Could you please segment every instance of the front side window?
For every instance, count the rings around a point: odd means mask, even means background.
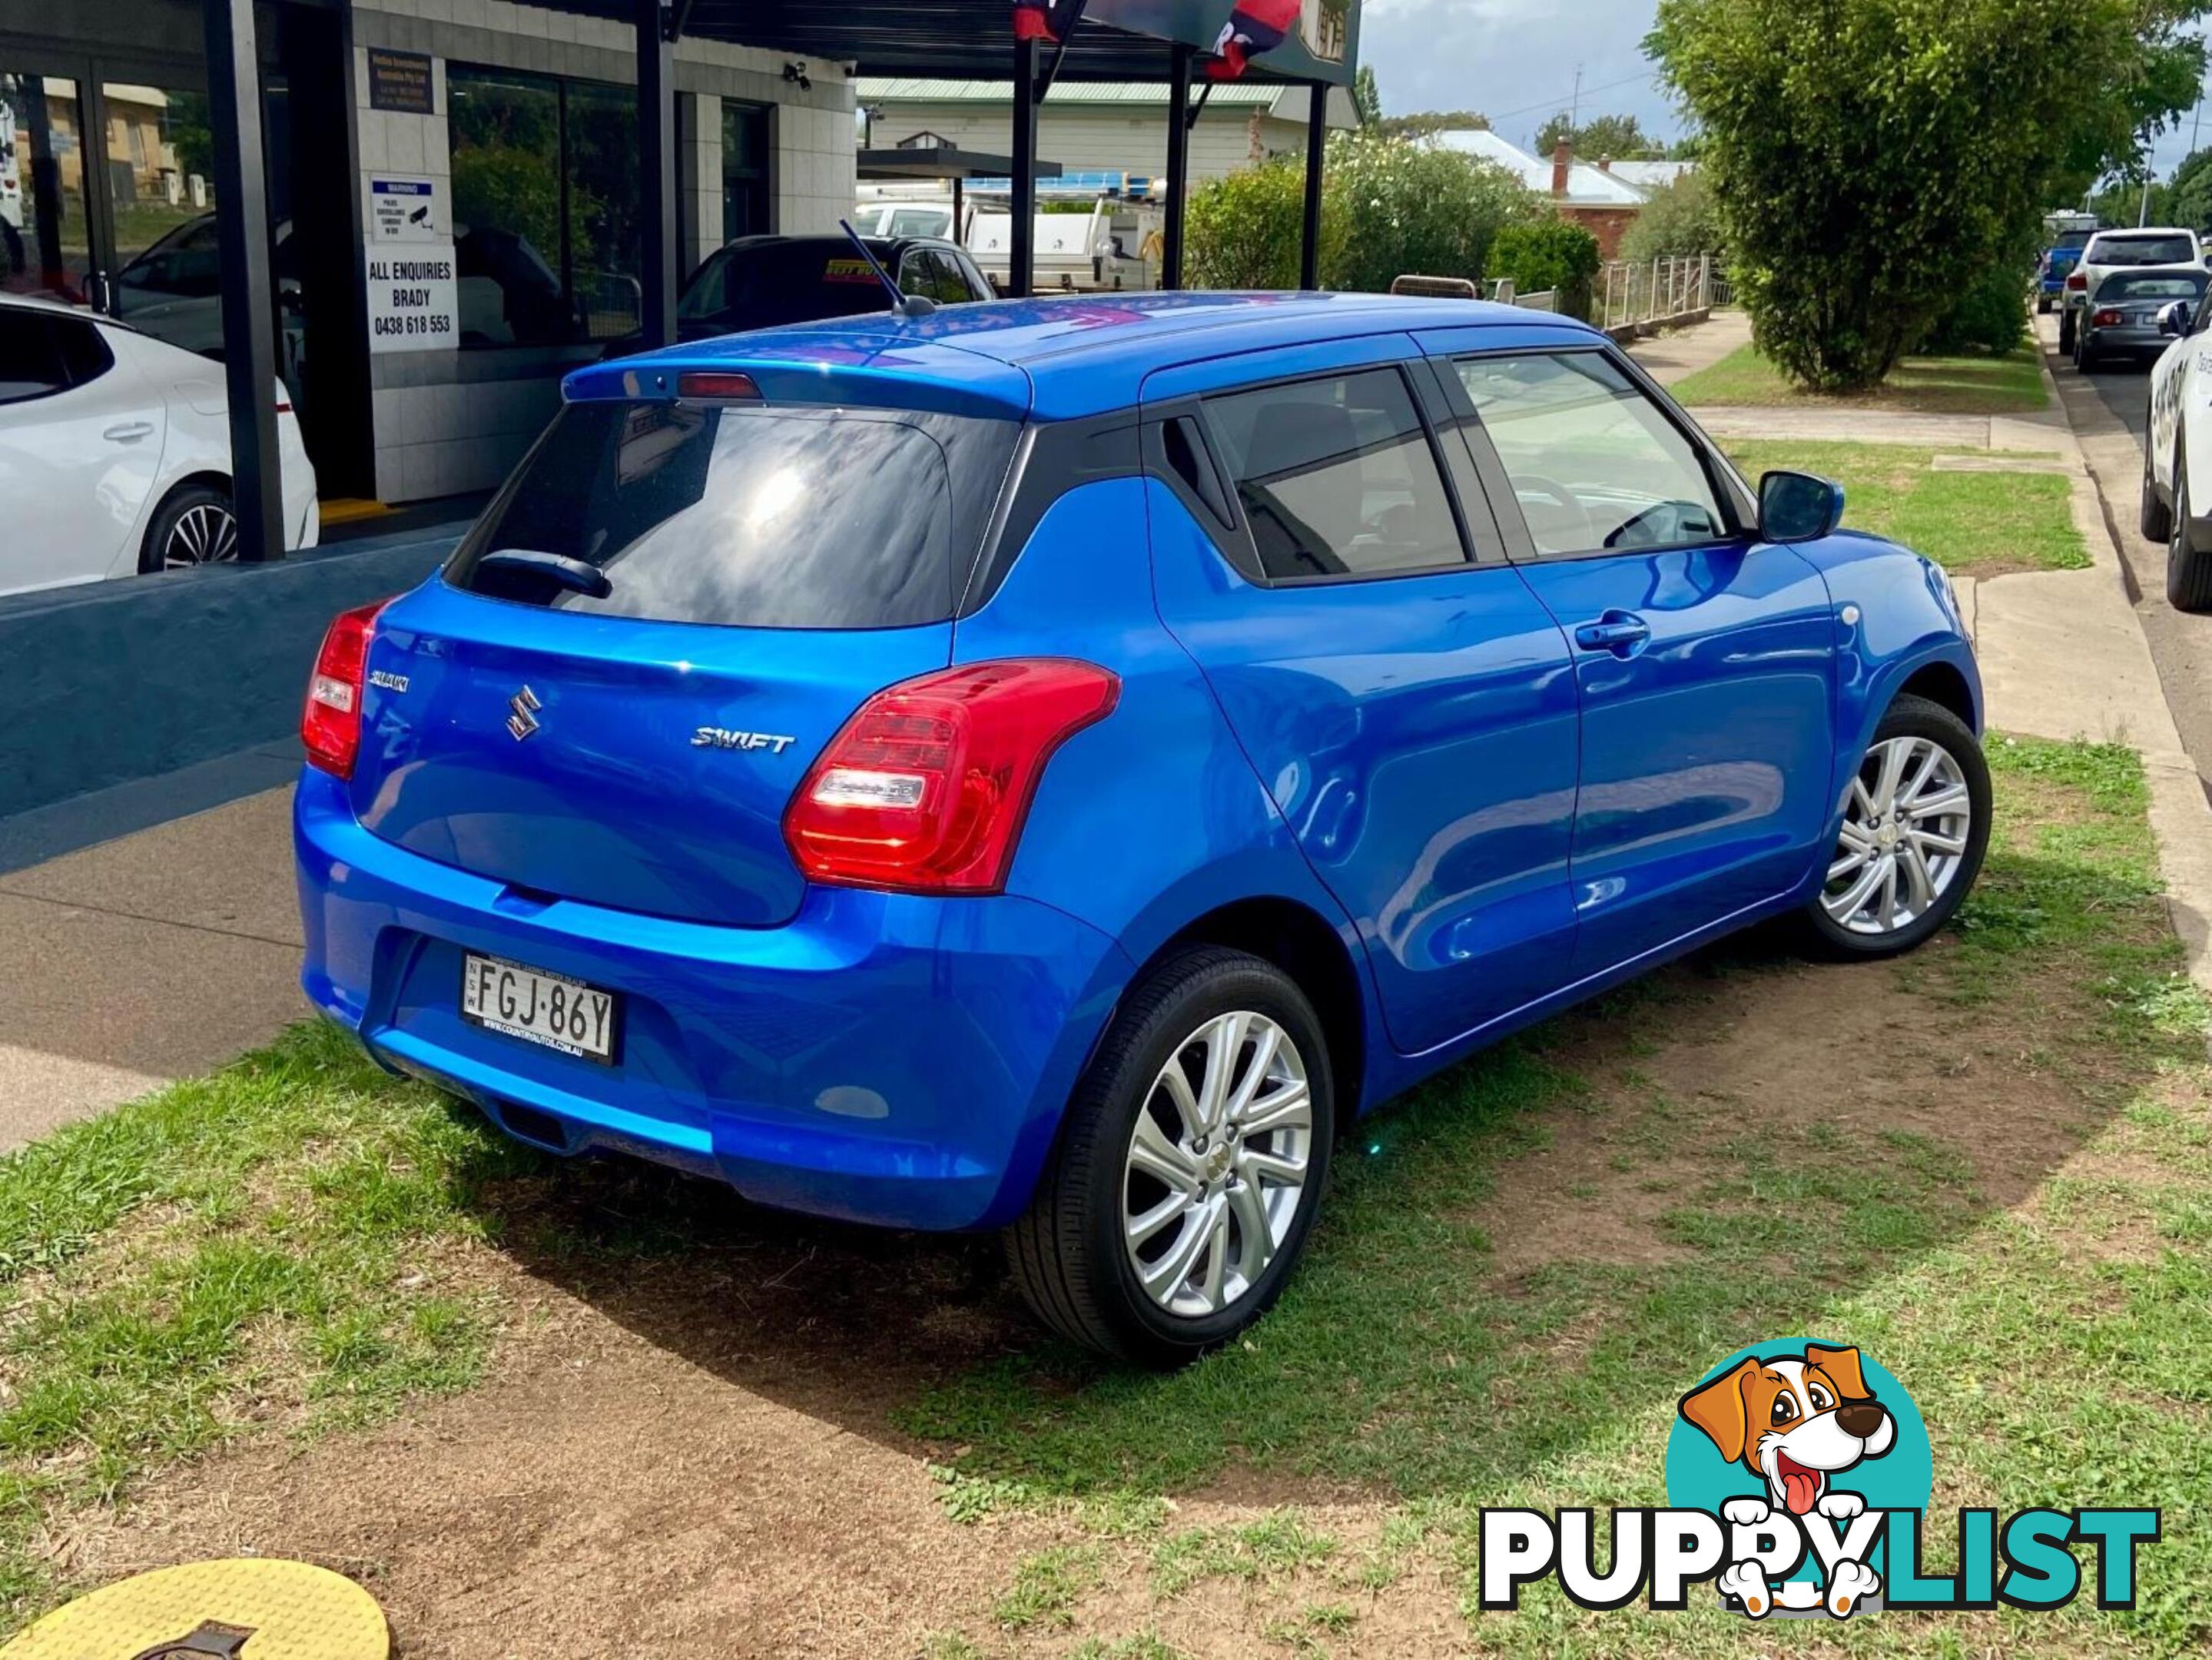
[[[1382,575],[1464,563],[1465,554],[1432,447],[1402,374],[1395,368],[1366,370],[1206,398],[1207,417],[1254,538],[1261,569],[1271,579]]]
[[[1468,358],[1455,362],[1458,375],[1507,474],[1537,551],[1546,554],[1656,548],[1717,540],[1729,533],[1711,478],[1692,442],[1620,368],[1598,351],[1577,351]]]

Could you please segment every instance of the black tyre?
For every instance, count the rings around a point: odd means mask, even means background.
[[[2202,544],[2192,519],[2183,447],[2177,437],[2174,466],[2173,501],[2167,544],[2166,595],[2169,604],[2178,610],[2192,612],[2212,611],[2212,550]]]
[[[228,491],[207,483],[180,486],[161,502],[152,518],[143,541],[138,566],[141,575],[201,564],[235,562],[239,555],[239,533]]]
[[[2089,331],[2085,328],[2077,327],[2075,333],[2073,362],[2077,372],[2087,374],[2093,372],[2100,361],[2090,342]]]
[[[1028,1213],[1006,1233],[1012,1275],[1044,1323],[1073,1341],[1149,1366],[1176,1366],[1237,1336],[1271,1307],[1304,1250],[1326,1183],[1335,1126],[1328,1043],[1319,1020],[1301,989],[1275,965],[1243,953],[1206,946],[1178,954],[1156,967],[1127,995],[1069,1102],[1066,1123]]]
[[[2052,308],[2052,301],[2048,295],[2038,296],[2037,304],[2037,311],[2039,314],[2048,314]]]
[[[1899,696],[1887,711],[1846,793],[1844,821],[1821,892],[1802,914],[1817,943],[1830,954],[1855,959],[1892,956],[1915,948],[1943,927],[1960,906],[1984,863],[1990,829],[1991,796],[1989,771],[1978,741],[1970,728],[1948,708],[1918,696]]]
[[[2076,334],[2075,309],[2065,307],[2060,313],[2057,347],[2061,355],[2069,355],[2074,351]]]
[[[2139,502],[2139,532],[2145,539],[2154,542],[2166,542],[2171,534],[2172,514],[2170,504],[2160,496],[2154,479],[2149,457],[2149,440],[2147,435]],[[2145,431],[2148,434],[2151,426],[2147,416]]]

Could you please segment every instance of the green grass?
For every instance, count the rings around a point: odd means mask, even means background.
[[[1911,1387],[1938,1447],[1939,1502],[2157,1504],[2166,1539],[2144,1554],[2142,1612],[1863,1621],[1820,1637],[1841,1647],[2181,1653],[2212,1640],[2200,1589],[2212,1579],[2212,1140],[2203,1000],[2184,979],[2158,888],[2141,766],[2124,748],[1996,739],[2000,820],[1988,872],[1948,941],[1895,965],[1869,967],[1952,1020],[1994,1099],[2033,1081],[2067,1090],[2074,1119],[2028,1192],[1985,1191],[1967,1145],[1938,1122],[1856,1133],[1656,1084],[1655,1067],[1701,1006],[1800,970],[1759,938],[1712,952],[1491,1050],[1365,1123],[1345,1149],[1313,1256],[1273,1316],[1245,1341],[1170,1377],[1119,1371],[1042,1339],[911,1393],[894,1425],[935,1446],[945,1514],[982,1528],[1006,1509],[1057,1514],[1064,1536],[1012,1565],[1000,1596],[927,1650],[949,1657],[1084,1640],[1093,1600],[1111,1589],[1152,1597],[1158,1624],[1073,1652],[1165,1656],[1189,1611],[1249,1593],[1278,1647],[1315,1651],[1345,1639],[1348,1612],[1470,1581],[1479,1505],[1656,1503],[1664,1434],[1685,1376],[1755,1336],[1846,1331]],[[520,1310],[491,1266],[509,1256],[589,1296],[621,1300],[649,1280],[668,1338],[730,1314],[726,1284],[696,1265],[763,1244],[706,1188],[633,1164],[556,1165],[507,1143],[428,1091],[382,1077],[337,1035],[313,1025],[212,1077],[179,1085],[0,1159],[0,1589],[16,1622],[61,1589],[33,1541],[69,1530],[177,1461],[244,1434],[319,1434],[470,1383]],[[1565,1247],[1504,1274],[1481,1219],[1531,1153],[1588,1143],[1585,1206],[1635,1195],[1648,1204],[1652,1250],[1602,1258]],[[1471,1620],[1473,1645],[1507,1652],[1741,1652],[1741,1630],[1712,1614],[1589,1615],[1539,1590],[1517,1617]],[[1279,1495],[1256,1519],[1176,1521],[1168,1502],[1241,1471]],[[1302,1493],[1365,1499],[1373,1525],[1349,1531],[1295,1502]],[[856,1273],[916,1254],[895,1241],[848,1248]]]
[[[1684,405],[1832,407],[1841,404],[1866,404],[1903,413],[2001,415],[2041,410],[2047,404],[2036,350],[2031,343],[2003,356],[1908,357],[1899,362],[1885,382],[1868,392],[1839,398],[1805,392],[1790,383],[1749,344],[1669,387],[1672,393]]]
[[[1960,1012],[2033,1011],[1990,1036],[1992,1090],[2003,1091],[2007,1046],[2044,1044],[2023,1063],[2078,1091],[2083,1157],[2160,1165],[2158,1184],[2129,1177],[2002,1201],[1978,1187],[1966,1148],[1933,1131],[1841,1136],[1826,1123],[1770,1121],[1740,1104],[1666,1098],[1624,1064],[1629,1105],[1601,1108],[1593,1082],[1561,1064],[1569,1039],[1601,1027],[1626,1056],[1666,1041],[1698,973],[1650,980],[1461,1067],[1369,1124],[1340,1171],[1314,1254],[1273,1316],[1248,1340],[1172,1377],[1136,1376],[1048,1348],[982,1368],[919,1402],[903,1420],[915,1433],[963,1445],[960,1468],[1043,1493],[1187,1491],[1237,1465],[1406,1504],[1469,1570],[1474,1505],[1662,1503],[1659,1454],[1683,1375],[1760,1334],[1846,1331],[1911,1386],[1939,1450],[1939,1481],[1983,1503],[2157,1504],[2166,1538],[2144,1566],[2146,1608],[2133,1615],[1992,1616],[2010,1648],[2183,1652],[2212,1635],[2197,1590],[2212,1578],[2212,1262],[2190,1244],[2212,1229],[2203,1000],[2186,988],[2158,894],[2140,765],[2124,748],[1996,739],[2001,824],[1989,867],[1949,948],[1881,970]],[[1558,1122],[1649,1165],[1690,1156],[1656,1224],[1672,1254],[1632,1265],[1563,1258],[1501,1280],[1474,1212]],[[1740,1623],[1691,1616],[1585,1615],[1547,1592],[1515,1620],[1479,1619],[1480,1645],[1510,1652],[1734,1651]],[[1156,1594],[1250,1570],[1218,1534],[1180,1534],[1154,1547]],[[1330,1584],[1389,1586],[1411,1547],[1403,1534]],[[2147,1221],[2157,1237],[2140,1256],[2103,1256],[2082,1238],[2127,1234]],[[1923,1622],[1854,1622],[1850,1646],[1899,1644]],[[1750,947],[1706,964],[1705,976],[1776,972]]]
[[[2086,569],[2092,563],[2085,540],[2073,520],[2069,479],[2049,473],[1936,470],[1930,466],[1936,450],[1895,445],[1724,439],[1723,446],[1754,487],[1763,471],[1779,469],[1814,472],[1843,483],[1847,496],[1844,525],[1899,540],[1960,575],[1980,577],[2026,570]]]

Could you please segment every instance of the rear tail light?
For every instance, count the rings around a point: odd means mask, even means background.
[[[2068,289],[2079,291],[2087,289],[2087,274],[2076,272],[2068,276],[2065,285]]]
[[[2124,313],[2118,309],[2103,308],[2094,313],[2090,319],[2094,326],[2109,326],[2120,325],[2124,319]]]
[[[360,745],[362,705],[365,690],[366,660],[377,617],[390,601],[386,599],[339,614],[327,628],[312,673],[302,717],[301,739],[309,763],[341,779],[349,779],[353,772]]]
[[[1070,736],[1110,714],[1119,697],[1120,679],[1107,669],[1070,659],[1028,659],[988,662],[938,672],[889,688],[864,703],[815,762],[787,812],[783,830],[793,858],[810,881],[930,893],[992,893],[1001,890],[1037,783],[1051,756]]]

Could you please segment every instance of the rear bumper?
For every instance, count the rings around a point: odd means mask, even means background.
[[[617,1150],[724,1180],[760,1203],[866,1223],[933,1230],[1000,1226],[1025,1208],[1071,1089],[1132,968],[1110,938],[1054,908],[1013,896],[953,901],[813,888],[796,919],[780,928],[739,928],[684,922],[563,901],[544,903],[376,839],[356,821],[337,782],[309,769],[295,794],[295,840],[306,944],[302,988],[318,1007],[356,1032],[377,1059],[469,1098],[510,1134],[562,1152]],[[457,1012],[461,955],[469,949],[508,958],[621,993],[626,1000],[622,1052],[612,1067],[505,1038],[464,1022]]]
[[[2172,337],[2160,334],[2155,327],[2124,325],[2087,328],[2084,337],[2086,344],[2098,350],[2115,353],[2130,352],[2149,356],[2161,355]]]

